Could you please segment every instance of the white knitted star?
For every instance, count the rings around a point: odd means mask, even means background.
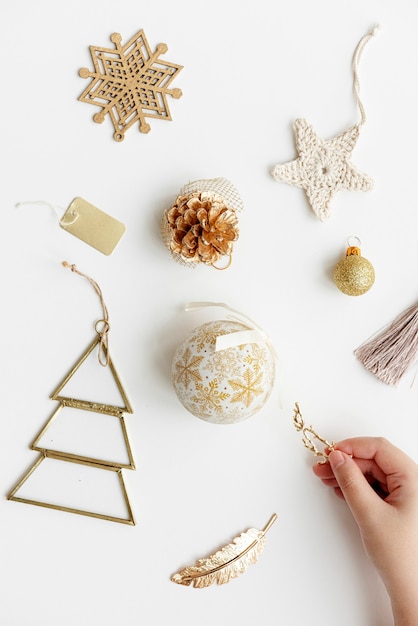
[[[332,139],[325,141],[318,136],[311,125],[304,119],[296,119],[294,126],[298,158],[284,164],[275,165],[271,173],[276,180],[300,187],[305,190],[309,202],[316,216],[322,221],[326,220],[330,215],[330,204],[333,197],[341,190],[353,190],[368,191],[373,188],[373,181],[369,176],[358,171],[350,161],[350,156],[358,138],[361,124],[357,124]]]

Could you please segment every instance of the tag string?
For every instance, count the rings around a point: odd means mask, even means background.
[[[354,76],[353,83],[353,87],[356,100],[360,111],[361,117],[361,124],[364,124],[366,120],[366,116],[364,107],[360,99],[360,86],[358,72],[358,67],[364,48],[370,39],[377,34],[381,27],[382,26],[378,25],[370,31],[365,35],[362,38],[357,45],[353,57],[353,72]]]
[[[16,203],[16,208],[19,208],[25,205],[42,205],[47,206],[53,210],[56,213],[59,220],[59,223],[62,227],[63,225],[68,226],[76,222],[79,216],[75,210],[70,210],[70,219],[64,214],[68,211],[64,209],[47,201],[41,200],[36,200],[32,201],[25,201]],[[60,212],[62,213],[60,216]]]
[[[95,327],[96,331],[100,338],[98,357],[99,364],[105,367],[108,365],[110,360],[108,348],[108,335],[110,328],[108,310],[103,297],[102,291],[96,281],[87,275],[79,271],[75,265],[65,261],[61,263],[64,267],[68,268],[73,272],[87,279],[89,283],[93,286],[100,299],[103,311],[103,318],[97,321]],[[100,324],[102,325],[100,329]]]

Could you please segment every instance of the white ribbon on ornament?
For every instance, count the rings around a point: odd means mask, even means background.
[[[215,350],[216,352],[248,343],[259,343],[261,340],[267,343],[275,357],[277,356],[269,338],[262,329],[246,316],[223,303],[207,302],[193,302],[185,305],[185,311],[191,311],[204,308],[215,307],[222,308],[233,314],[226,315],[228,319],[240,322],[245,325],[250,327],[248,330],[238,331],[218,336],[216,339]]]
[[[278,371],[278,359],[276,351],[268,335],[251,319],[224,303],[208,302],[191,302],[186,304],[184,308],[187,312],[201,309],[217,307],[228,311],[227,319],[239,322],[249,327],[249,330],[237,331],[216,337],[215,352],[216,352],[248,343],[258,343],[263,340],[268,346],[273,356],[275,363],[275,376],[279,389],[279,407],[282,408],[281,397],[280,391],[282,386]]]
[[[263,340],[270,349],[274,359],[275,365],[275,376],[279,390],[279,408],[283,407],[281,399],[282,377],[279,359],[269,336],[254,322],[250,318],[229,306],[223,302],[189,302],[184,307],[185,311],[195,311],[202,309],[217,307],[228,312],[227,318],[250,327],[248,330],[242,330],[224,335],[220,335],[216,338],[215,351],[225,350],[248,343],[258,343]]]

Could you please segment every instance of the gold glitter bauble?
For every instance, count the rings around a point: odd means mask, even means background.
[[[373,285],[375,278],[375,274],[373,266],[368,260],[360,255],[360,250],[356,247],[349,247],[345,258],[338,262],[334,270],[334,281],[338,288],[344,293],[348,295],[355,296],[361,295],[367,292]]]

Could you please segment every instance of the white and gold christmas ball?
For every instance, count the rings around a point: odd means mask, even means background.
[[[254,330],[242,323],[235,321],[220,320],[207,322],[196,328],[189,335],[176,349],[172,363],[172,382],[176,393],[180,401],[187,410],[200,419],[217,424],[231,424],[243,421],[253,415],[263,407],[270,395],[273,387],[275,374],[275,358],[267,339],[258,334],[255,341],[238,344],[241,334],[234,338],[234,334]],[[219,349],[217,337],[228,335],[226,347]]]

